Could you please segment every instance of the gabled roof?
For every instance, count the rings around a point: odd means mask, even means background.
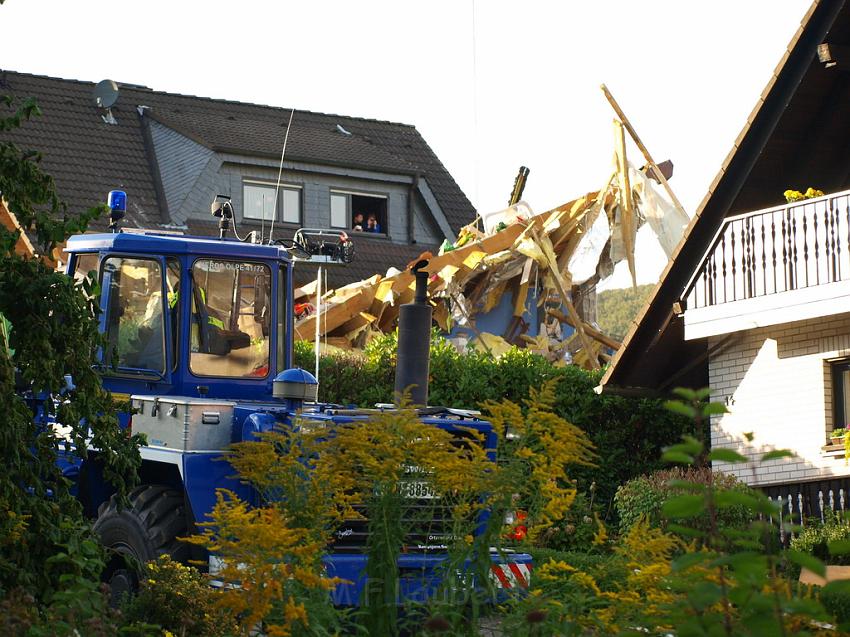
[[[93,83],[0,71],[0,90],[22,97],[36,96],[44,115],[42,121],[21,131],[22,143],[31,143],[45,154],[45,163],[59,181],[68,176],[79,182],[85,175],[69,166],[57,165],[62,159],[80,159],[81,165],[96,167],[88,176],[91,183],[101,174],[123,175],[145,195],[154,195],[150,175],[141,160],[143,139],[138,121],[137,106],[148,106],[153,117],[215,151],[278,159],[291,109],[161,92],[131,85],[121,85],[118,103],[111,109],[120,125],[111,127],[103,123],[92,101]],[[427,179],[441,207],[455,231],[473,219],[474,209],[457,184],[413,125],[305,111],[296,111],[287,148],[287,160],[411,175],[418,173]],[[100,201],[103,196],[102,188],[91,201]],[[337,130],[337,124],[352,134],[346,135]],[[82,184],[76,187],[85,192],[90,190]]]
[[[665,392],[676,386],[704,386],[708,383],[705,340],[684,341],[683,319],[672,311],[693,273],[698,269],[708,247],[727,216],[783,203],[782,193],[789,188],[805,190],[809,185],[827,192],[845,189],[850,185],[850,75],[839,66],[827,68],[818,61],[817,46],[823,42],[850,46],[850,10],[843,0],[814,0],[726,159],[691,221],[680,244],[601,382],[607,392]]]
[[[147,106],[146,114],[214,151],[263,158],[279,159],[290,109],[161,92],[142,87],[119,84],[120,97],[111,110],[119,125],[104,124],[91,96],[95,83],[32,75],[0,70],[0,93],[10,93],[19,98],[35,97],[44,116],[4,136],[23,146],[43,152],[43,168],[56,179],[58,191],[72,210],[82,210],[102,201],[110,189],[125,189],[129,194],[128,224],[151,228],[168,222],[156,165],[138,107]],[[474,207],[413,125],[296,110],[287,147],[287,160],[307,163],[424,177],[454,232],[474,219]],[[359,264],[342,276],[345,280],[356,280],[386,269],[382,265],[398,256],[421,252],[422,246],[400,246],[384,241],[360,241]],[[352,135],[338,131],[338,124]]]
[[[132,102],[126,101],[114,109],[121,125],[111,126],[103,122],[92,101],[93,84],[0,71],[0,93],[13,95],[21,100],[30,97],[35,97],[43,115],[13,131],[0,133],[3,139],[10,139],[26,150],[37,150],[43,154],[42,168],[55,179],[60,196],[74,212],[86,209],[104,201],[108,192],[114,188],[128,191],[132,225],[154,227],[163,221],[139,117]]]

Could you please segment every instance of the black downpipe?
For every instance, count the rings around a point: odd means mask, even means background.
[[[414,221],[415,209],[414,201],[420,178],[418,174],[414,176],[408,192],[407,221],[407,226],[408,240],[409,244],[416,244],[415,233],[415,225]]]
[[[399,325],[397,359],[395,382],[395,394],[397,404],[405,389],[409,391],[411,406],[426,407],[428,400],[428,390],[430,342],[432,310],[427,298],[428,272],[421,269],[428,265],[428,260],[420,260],[411,268],[416,280],[415,296],[413,302],[401,306],[399,316]]]

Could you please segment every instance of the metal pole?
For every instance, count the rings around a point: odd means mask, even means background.
[[[319,379],[320,344],[320,330],[321,310],[322,280],[323,268],[320,264],[318,268],[317,279],[317,287],[315,333],[315,377],[318,382]]]

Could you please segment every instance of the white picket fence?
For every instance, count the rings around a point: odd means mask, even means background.
[[[767,497],[779,507],[778,517],[770,516],[769,522],[777,525],[780,541],[784,544],[794,537],[794,527],[798,526],[802,528],[820,518],[820,523],[824,522],[829,511],[837,512],[843,515],[850,505],[850,494],[843,488],[836,489],[818,490],[816,498],[809,499],[801,492],[772,496]]]

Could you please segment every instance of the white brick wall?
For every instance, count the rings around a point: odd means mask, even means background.
[[[713,447],[730,447],[751,458],[753,462],[746,465],[715,464],[715,468],[732,473],[751,485],[765,485],[850,474],[843,458],[826,457],[821,450],[832,425],[830,360],[850,356],[850,313],[746,331],[728,347],[712,355],[709,362],[709,383],[712,388],[712,400],[726,403],[731,413],[711,418],[711,443]],[[756,462],[762,454],[771,449],[790,449],[797,457],[761,463]],[[723,337],[710,337],[709,347],[716,345]],[[747,443],[745,435],[748,431],[754,433],[753,443]]]

